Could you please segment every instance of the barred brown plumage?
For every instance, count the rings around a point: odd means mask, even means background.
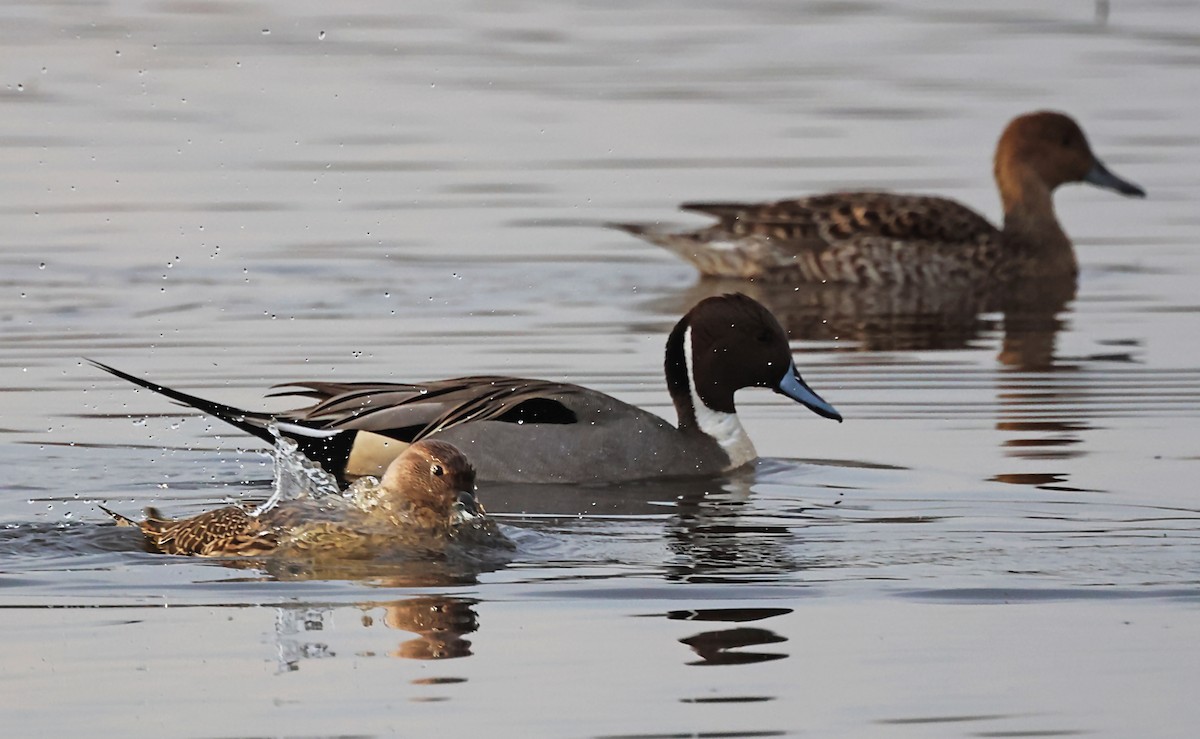
[[[717,224],[691,231],[674,232],[636,224],[611,224],[671,251],[694,264],[703,275],[782,282],[943,285],[1005,283],[1017,278],[1073,276],[1078,269],[1072,245],[1055,217],[1051,192],[1064,183],[1085,182],[1129,195],[1144,197],[1142,189],[1111,174],[1093,153],[1076,121],[1061,113],[1039,112],[1016,117],[1007,127],[996,146],[994,173],[1004,208],[1004,224],[999,229],[970,208],[948,198],[869,191],[840,192],[767,203],[685,203],[680,208],[717,217]]]
[[[346,498],[288,500],[259,513],[239,506],[227,506],[184,519],[167,519],[155,508],[147,508],[144,520],[137,522],[101,507],[121,524],[140,528],[149,552],[210,557],[240,557],[275,555],[362,559],[397,552],[437,553],[452,544],[512,546],[481,507],[474,493],[475,473],[467,458],[452,444],[433,439],[415,442],[391,463],[381,482],[364,481],[351,487]]]

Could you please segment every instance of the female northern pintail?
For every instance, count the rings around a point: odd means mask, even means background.
[[[634,224],[613,224],[684,257],[709,276],[803,282],[834,282],[860,284],[929,284],[1004,282],[1019,278],[1075,276],[1078,268],[1072,245],[1056,218],[1051,193],[1063,183],[1084,182],[1132,196],[1145,197],[1143,189],[1112,174],[1093,153],[1081,128],[1067,114],[1037,111],[1013,119],[1000,137],[994,159],[994,173],[1004,209],[1003,228],[997,229],[982,216],[958,202],[940,197],[871,192],[844,192],[764,204],[716,203],[688,203],[681,208],[717,216],[719,223],[695,231],[674,233]]]
[[[382,479],[375,484],[363,479],[350,488],[346,498],[291,500],[259,512],[231,505],[185,519],[166,519],[155,508],[147,508],[145,520],[138,522],[103,508],[122,525],[135,525],[142,531],[148,550],[158,553],[218,557],[278,555],[349,559],[359,559],[395,552],[439,552],[454,544],[487,544],[511,547],[511,543],[495,526],[475,497],[475,471],[465,456],[451,443],[425,439],[410,445],[390,463]]]
[[[600,392],[572,384],[497,376],[476,376],[416,384],[308,382],[291,383],[283,387],[302,388],[278,393],[314,398],[313,406],[279,414],[246,411],[195,397],[94,362],[100,369],[217,417],[270,443],[273,427],[296,442],[303,453],[343,480],[363,475],[376,475],[409,444],[430,437],[454,443],[468,454],[483,480],[537,483],[604,483],[660,477],[713,475],[748,464],[758,455],[735,413],[734,393],[741,388],[766,387],[801,403],[822,416],[840,421],[842,416],[808,387],[795,367],[784,330],[766,308],[745,295],[733,294],[701,300],[677,323],[666,342],[665,377],[678,417],[678,426]]]

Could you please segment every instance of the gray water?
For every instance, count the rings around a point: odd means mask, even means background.
[[[5,642],[0,699],[6,733],[199,736],[298,735],[524,736],[1192,736],[1200,717],[1200,565],[1198,316],[1200,7],[1182,2],[632,3],[323,3],[293,2],[10,3],[0,8],[0,603]],[[268,409],[267,385],[304,378],[417,380],[484,372],[573,380],[669,415],[660,359],[667,330],[699,297],[745,288],[781,315],[805,378],[848,417],[838,426],[764,391],[743,391],[738,408],[764,459],[729,479],[608,489],[480,488],[519,548],[511,559],[336,570],[262,569],[145,554],[94,505],[132,512],[152,503],[180,515],[270,494],[272,460],[256,442],[89,368],[84,355],[232,405]],[[1073,114],[1111,169],[1147,188],[1144,202],[1085,187],[1063,188],[1056,203],[1082,263],[1078,288],[1016,313],[970,302],[922,310],[840,294],[700,282],[687,264],[601,224],[610,221],[701,223],[675,210],[682,200],[764,200],[842,188],[881,187],[948,195],[998,217],[989,157],[1001,127],[1015,114],[1047,107]]]

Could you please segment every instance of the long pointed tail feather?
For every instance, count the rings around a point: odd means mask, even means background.
[[[127,527],[133,527],[137,528],[140,526],[138,522],[126,516],[116,512],[102,505],[97,504],[97,507],[116,521],[116,526]]]
[[[338,477],[340,482],[346,482],[346,468],[357,432],[353,430],[323,428],[318,424],[312,425],[284,414],[278,417],[265,413],[248,411],[194,396],[127,373],[91,359],[85,359],[94,366],[129,382],[215,417],[274,446],[276,442],[271,429],[272,423],[279,433],[295,442],[305,456],[321,465],[325,470]]]
[[[84,358],[92,365],[117,377],[215,417],[272,445],[275,441],[267,427],[273,417],[268,414],[252,412],[191,395],[127,373],[89,358]]]
[[[662,225],[655,225],[631,223],[608,222],[603,225],[610,228],[623,231],[658,245],[667,246],[664,242],[675,234],[663,229]]]
[[[605,225],[611,228],[623,231],[663,248],[695,264],[703,270],[703,266],[697,261],[697,252],[708,250],[707,246],[696,238],[695,232],[671,230],[660,225],[609,222]]]

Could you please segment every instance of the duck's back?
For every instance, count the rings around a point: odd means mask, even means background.
[[[956,201],[938,197],[876,192],[843,192],[763,204],[719,203],[688,203],[681,208],[716,216],[717,224],[688,233],[628,229],[691,260],[705,274],[712,276],[864,284],[932,283],[1000,277],[1005,268],[999,231],[984,217]]]
[[[273,526],[238,506],[228,506],[185,519],[170,519],[163,517],[156,508],[146,508],[146,518],[138,526],[146,537],[147,546],[151,551],[167,554],[205,556],[232,556],[259,555],[274,551],[278,544],[277,534]]]
[[[299,383],[316,403],[293,417],[327,423],[332,428],[371,432],[380,436],[359,439],[346,468],[352,475],[378,474],[405,444],[422,438],[439,439],[455,444],[471,460],[480,480],[534,483],[615,482],[653,477],[707,475],[722,472],[729,458],[716,442],[699,431],[682,432],[657,416],[601,392],[568,383],[494,376],[478,376],[431,382],[418,385],[382,383]]]
[[[570,392],[546,396],[570,410],[576,419],[571,423],[514,423],[492,420],[457,425],[431,436],[457,445],[471,460],[481,480],[534,483],[608,483],[659,477],[710,475],[720,473],[728,463],[728,456],[712,438],[696,430],[689,432],[680,431],[660,417],[605,394],[577,386],[565,386]]]

